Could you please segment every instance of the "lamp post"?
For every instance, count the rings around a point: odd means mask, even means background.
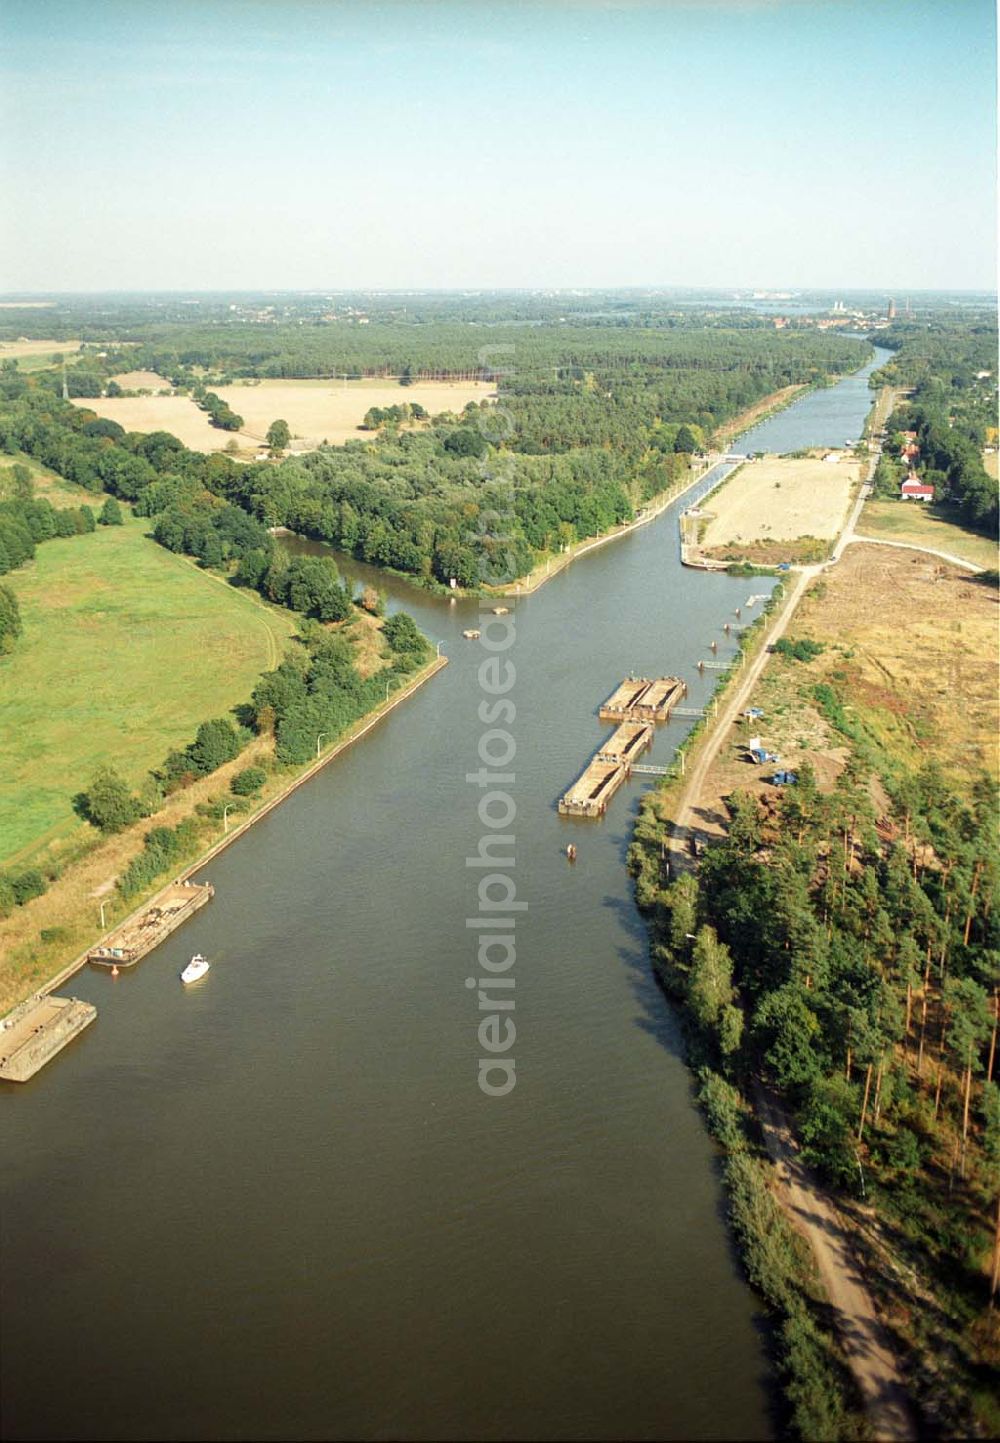
[[[682,778],[685,774],[685,753],[682,747],[677,746],[673,747],[674,753],[680,757],[681,773]]]
[[[386,681],[385,685],[386,689],[385,699],[386,705],[389,700],[390,682]]]
[[[105,916],[105,902],[100,902],[100,918],[102,934],[106,927]]]
[[[326,734],[321,732],[317,735],[316,746],[316,754],[317,758],[319,757],[321,748],[320,744],[322,739]]]
[[[441,656],[441,649],[443,644],[443,640],[438,640],[436,644],[437,650],[437,657],[440,658]]]
[[[224,825],[224,834],[228,832],[228,813],[234,804],[226,804],[224,807],[223,819]]]

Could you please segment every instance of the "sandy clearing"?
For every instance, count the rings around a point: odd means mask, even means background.
[[[495,387],[485,382],[419,382],[405,388],[394,381],[322,381],[318,382],[270,380],[254,384],[213,388],[245,422],[244,434],[262,441],[273,420],[285,419],[294,436],[314,445],[326,440],[335,444],[351,439],[363,439],[367,433],[357,430],[368,408],[417,403],[433,415],[446,411],[460,412],[469,401],[477,403],[495,397]]]
[[[692,836],[704,842],[719,838],[726,830],[728,815],[723,799],[737,789],[768,795],[774,766],[747,763],[745,744],[752,733],[781,758],[781,766],[795,770],[806,761],[814,768],[821,791],[832,789],[847,760],[847,748],[820,715],[809,694],[816,683],[849,667],[854,701],[870,721],[875,713],[895,749],[915,768],[932,752],[950,774],[972,780],[983,771],[996,775],[998,760],[996,743],[998,667],[996,660],[996,593],[918,551],[863,545],[859,537],[838,563],[822,572],[824,587],[805,593],[791,631],[824,643],[825,653],[811,664],[767,665],[764,651],[749,670],[758,673],[752,691],[740,685],[741,702],[733,706],[726,725],[706,739],[704,753],[688,771],[688,786],[674,813],[678,865],[685,865],[684,848]],[[765,712],[752,726],[736,717],[750,701]],[[909,731],[916,722],[919,737]]]
[[[737,541],[770,540],[792,540],[806,535],[828,540],[838,536],[846,518],[852,488],[859,478],[859,463],[849,458],[832,464],[817,458],[791,459],[770,456],[745,466],[705,504],[712,517],[702,540],[705,547],[723,546]]]

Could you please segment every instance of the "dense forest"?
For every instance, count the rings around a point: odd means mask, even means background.
[[[450,322],[424,326],[387,321],[367,328],[322,326],[170,328],[170,350],[143,345],[124,351],[89,352],[61,368],[24,375],[8,362],[0,376],[0,448],[27,452],[69,479],[135,502],[146,516],[171,513],[160,534],[203,538],[193,553],[212,565],[238,559],[247,548],[234,534],[208,542],[213,513],[235,505],[268,528],[281,526],[326,541],[367,561],[432,583],[468,586],[510,582],[546,555],[633,517],[638,507],[684,479],[692,455],[719,425],[753,403],[789,384],[819,384],[855,369],[866,357],[858,341],[806,331],[786,335],[766,328],[503,326],[490,330]],[[400,408],[405,408],[406,378],[438,373],[483,375],[498,381],[499,400],[403,430],[391,407],[366,418],[372,438],[277,461],[244,466],[223,455],[201,456],[163,432],[137,435],[61,401],[62,384],[77,397],[99,394],[120,366],[155,366],[183,388],[224,428],[239,422],[209,388],[209,368],[225,364],[241,375],[401,373]]]

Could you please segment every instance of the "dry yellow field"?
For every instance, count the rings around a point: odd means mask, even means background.
[[[172,390],[170,380],[152,371],[138,370],[118,374],[110,378],[125,390],[137,390],[144,389],[153,391]]]
[[[57,341],[53,340],[18,340],[14,341],[0,341],[0,360],[12,358],[27,358],[57,354],[68,355],[79,351],[82,343],[78,340]]]
[[[145,397],[107,397],[76,399],[73,404],[120,423],[126,431],[144,432],[168,431],[190,448],[208,452],[222,450],[234,434],[211,426],[207,416],[189,398],[181,396],[149,396]],[[237,441],[243,445],[251,444],[237,434]]]
[[[748,465],[706,502],[705,510],[712,514],[702,541],[706,548],[757,540],[789,540],[809,536],[827,540],[836,537],[846,517],[852,489],[859,477],[859,464],[846,458],[835,464],[816,458],[790,459],[769,456]]]
[[[983,459],[984,467],[988,475],[994,479],[998,479],[998,454],[996,450],[988,452],[984,452]]]
[[[997,745],[997,591],[954,568],[919,553],[856,545],[807,592],[790,625],[788,636],[822,642],[825,651],[808,663],[770,657],[750,700],[764,712],[752,728],[792,771],[809,762],[823,791],[833,789],[851,750],[819,710],[813,690],[817,683],[831,681],[846,690],[851,712],[891,755],[913,772],[932,759],[942,767],[964,795],[983,771],[996,778],[1000,764]],[[738,789],[761,796],[774,794],[766,779],[774,769],[751,766],[745,759],[750,727],[740,725],[712,763],[695,803],[699,834],[710,840],[726,832],[729,814],[723,800]]]
[[[375,379],[358,381],[331,381],[273,380],[213,388],[246,423],[242,434],[262,442],[272,421],[283,418],[288,424],[294,437],[314,446],[325,440],[337,444],[366,435],[357,429],[369,408],[417,402],[432,415],[445,411],[460,412],[469,401],[477,402],[494,397],[496,388],[487,382],[419,382],[404,388],[396,382]]]
[[[392,381],[372,380],[340,382],[276,380],[214,389],[246,421],[240,432],[228,432],[211,426],[207,416],[189,397],[160,395],[77,399],[74,404],[120,423],[126,431],[147,432],[161,430],[171,433],[192,449],[209,452],[222,450],[235,438],[242,454],[252,454],[264,440],[273,420],[285,419],[300,450],[312,448],[326,441],[336,444],[370,435],[358,428],[368,409],[407,402],[420,404],[432,415],[445,411],[461,411],[468,402],[494,398],[496,389],[487,382],[420,382],[405,388]],[[116,378],[128,390],[170,384],[151,372],[131,372]]]

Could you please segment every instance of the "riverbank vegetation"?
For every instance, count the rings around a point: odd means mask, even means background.
[[[47,980],[100,935],[97,900],[101,898],[108,926],[119,920],[181,868],[190,865],[231,828],[281,799],[320,756],[327,757],[405,689],[438,665],[410,617],[398,612],[384,622],[360,606],[336,629],[303,619],[283,661],[260,679],[252,697],[231,709],[234,720],[220,717],[201,724],[189,746],[173,751],[142,780],[133,772],[128,780],[113,767],[99,766],[76,803],[90,823],[60,847],[49,847],[38,866],[0,873],[0,1014]]]
[[[776,1089],[795,1118],[804,1155],[849,1215],[866,1278],[878,1294],[926,1430],[946,1437],[995,1434],[1000,1400],[988,1379],[1000,1356],[997,1314],[989,1305],[1000,1188],[1000,1092],[997,1085],[996,782],[996,666],[979,642],[995,632],[996,590],[919,557],[854,548],[797,612],[784,652],[772,658],[753,699],[763,713],[752,725],[798,774],[798,784],[777,788],[736,755],[722,760],[695,804],[711,830],[698,872],[664,877],[660,855],[670,810],[653,797],[643,807],[631,857],[658,973],[683,1012],[710,1124],[730,1152],[755,1139],[751,1105],[758,1083]],[[748,1211],[739,1199],[731,1204],[752,1279],[774,1308],[768,1277],[784,1275],[778,1250],[766,1248],[768,1203]],[[830,1349],[826,1382],[807,1389],[807,1397],[843,1398],[830,1319],[813,1318]],[[939,592],[936,607],[922,607],[920,636],[899,635],[920,600],[913,588]],[[799,1416],[801,1436],[849,1436],[851,1423],[819,1435]],[[940,696],[940,682],[951,675],[962,706]],[[809,1307],[808,1285],[794,1285]]]
[[[124,525],[101,527],[87,536],[51,540],[39,546],[35,560],[5,578],[18,601],[24,630],[13,653],[0,661],[4,684],[3,729],[8,746],[0,786],[1,865],[36,862],[43,853],[49,866],[69,855],[80,826],[71,799],[88,784],[99,764],[113,764],[134,784],[171,749],[187,742],[200,722],[247,699],[261,671],[276,664],[295,627],[295,619],[198,572],[189,562],[160,548],[144,534],[148,523],[129,518]]]

